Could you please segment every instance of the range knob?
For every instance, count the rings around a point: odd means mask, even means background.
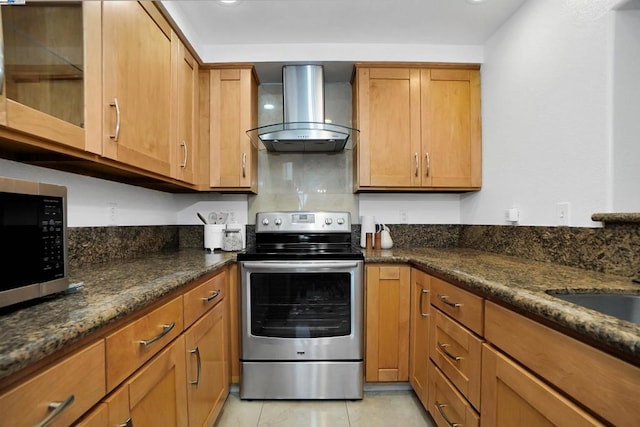
[[[333,221],[332,218],[326,218],[325,220],[325,224],[327,225],[331,225]]]
[[[337,224],[339,225],[343,225],[345,221],[344,218],[341,217],[337,219]]]
[[[274,220],[274,224],[277,226],[280,226],[282,224],[282,220],[281,218],[277,218]]]
[[[269,219],[267,218],[263,218],[262,223],[263,225],[267,226],[269,223]]]

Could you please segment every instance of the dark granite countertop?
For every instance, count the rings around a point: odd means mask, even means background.
[[[211,253],[197,249],[162,254],[158,253],[145,257],[125,261],[97,264],[70,270],[71,283],[83,285],[77,292],[59,295],[15,307],[10,311],[5,308],[0,311],[0,379],[18,371],[73,343],[127,315],[143,308],[184,285],[235,260],[235,253]]]
[[[477,292],[492,300],[498,300],[552,323],[629,360],[636,365],[640,365],[640,326],[566,302],[547,294],[548,291],[567,293],[604,292],[640,294],[640,284],[632,282],[630,278],[605,274],[593,271],[495,254],[471,249],[453,248],[449,249],[431,248],[415,248],[374,251],[365,255],[366,262],[408,262],[427,271]]]
[[[37,303],[25,304],[16,309],[0,311],[0,379],[10,375],[81,339],[124,316],[147,306],[162,297],[200,277],[235,260],[235,253],[209,254],[201,250],[191,249],[117,262],[93,265],[71,271],[71,281],[84,285],[78,292],[46,299]],[[481,293],[494,300],[501,300],[513,306],[555,323],[616,351],[640,366],[640,326],[578,307],[547,295],[545,291],[554,290],[580,291],[599,290],[640,293],[640,285],[632,283],[628,278],[547,263],[536,262],[469,249],[416,248],[387,250],[365,254],[366,262],[396,262],[411,263],[427,271]]]

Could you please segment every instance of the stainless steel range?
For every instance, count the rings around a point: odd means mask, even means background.
[[[364,258],[361,250],[352,246],[350,213],[346,212],[263,212],[256,215],[256,242],[243,253],[238,254],[241,276],[241,332],[242,338],[240,399],[361,399],[363,395],[364,354],[363,333],[363,268]]]

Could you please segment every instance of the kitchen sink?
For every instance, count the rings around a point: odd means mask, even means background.
[[[589,293],[575,293],[571,294],[563,293],[549,292],[549,294],[555,297],[599,312],[611,316],[640,325],[640,294]]]

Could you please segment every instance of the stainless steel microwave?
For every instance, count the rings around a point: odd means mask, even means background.
[[[0,307],[6,306],[56,293],[67,289],[69,283],[68,276],[67,243],[67,188],[63,186],[0,177]]]

